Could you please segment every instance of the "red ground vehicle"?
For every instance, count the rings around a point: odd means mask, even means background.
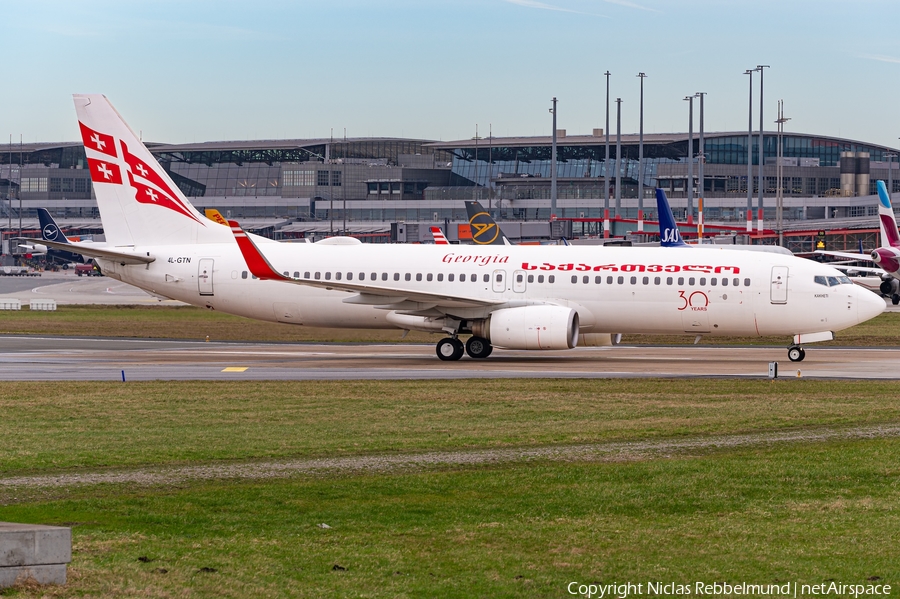
[[[76,264],[74,269],[77,276],[102,276],[102,273],[97,269],[93,263],[86,264]]]

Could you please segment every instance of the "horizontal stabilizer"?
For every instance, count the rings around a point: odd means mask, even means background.
[[[154,262],[156,258],[151,256],[148,251],[140,254],[113,249],[108,246],[101,246],[97,244],[64,243],[45,240],[33,239],[26,239],[26,241],[37,244],[41,244],[54,249],[77,253],[88,257],[104,259],[113,261],[123,265],[128,264],[146,264]]]

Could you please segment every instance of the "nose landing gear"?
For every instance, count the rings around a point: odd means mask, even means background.
[[[802,361],[805,357],[805,351],[802,347],[798,346],[791,346],[788,350],[788,356],[790,361],[794,362],[798,362]]]

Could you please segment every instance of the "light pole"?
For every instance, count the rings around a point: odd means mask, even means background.
[[[703,232],[703,199],[705,186],[704,175],[705,150],[704,143],[704,97],[707,92],[698,92],[694,95],[700,99],[700,107],[699,144],[698,177],[699,182],[698,187],[699,194],[698,203],[698,243],[702,242]]]
[[[778,126],[778,144],[776,162],[777,184],[776,207],[776,227],[778,231],[779,239],[779,246],[783,246],[783,147],[783,133],[784,123],[791,119],[783,117],[783,100],[779,100],[778,105],[778,118],[776,122]]]
[[[764,122],[763,118],[764,108],[763,81],[764,68],[770,68],[769,65],[757,65],[757,69],[760,74],[760,116],[759,120],[760,124],[758,153],[759,159],[758,169],[759,175],[758,204],[758,231],[762,232],[764,228],[764,212],[763,199],[764,179],[763,175],[764,161]]]
[[[748,233],[752,233],[753,210],[752,206],[753,192],[752,155],[753,114],[752,107],[753,96],[752,87],[752,76],[756,69],[747,69],[744,74],[749,75],[748,131],[747,146],[747,194],[746,229]]]
[[[610,148],[609,116],[610,108],[609,82],[610,72],[606,71],[604,74],[606,77],[606,110],[605,133],[605,149],[604,172],[604,180],[605,184],[604,189],[604,238],[609,238],[609,195],[610,183],[609,170]]]
[[[889,152],[884,154],[884,157],[888,159],[888,197],[892,204],[893,183],[892,168],[893,158],[897,157],[897,153]]]
[[[644,131],[643,124],[643,81],[647,74],[642,72],[637,75],[640,79],[640,113],[639,136],[639,158],[638,181],[638,232],[642,234],[644,225],[643,218],[643,204],[644,194],[643,189],[644,181],[643,158],[643,135]]]
[[[555,219],[557,203],[557,97],[552,97],[552,107],[549,111],[553,114],[552,121],[552,140],[551,163],[551,203],[550,216],[551,220]]]
[[[688,224],[693,224],[693,103],[694,95],[683,98],[689,102],[689,133],[687,149],[688,174],[687,179],[687,220]]]
[[[615,162],[616,176],[615,199],[615,215],[617,219],[620,217],[621,201],[621,105],[622,101],[620,97],[616,99],[617,107],[617,123],[616,146],[616,158]]]

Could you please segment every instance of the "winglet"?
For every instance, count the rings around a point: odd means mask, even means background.
[[[900,248],[900,235],[891,202],[890,195],[883,180],[877,180],[877,188],[879,199],[879,217],[881,229],[881,247],[887,247]]]
[[[250,238],[243,230],[237,221],[229,220],[228,223],[236,240],[242,254],[252,275],[262,280],[291,280],[291,279],[277,272],[259,250]]]
[[[681,236],[665,193],[663,189],[657,187],[656,191],[659,223],[661,247],[689,247],[683,240]]]

